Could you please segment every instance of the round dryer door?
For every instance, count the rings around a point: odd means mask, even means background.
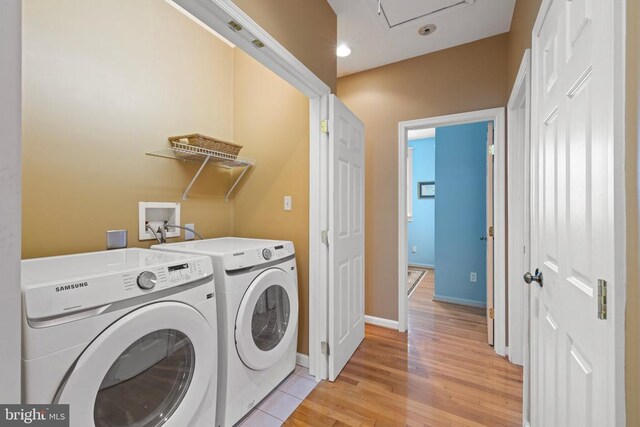
[[[203,404],[209,385],[215,383],[217,356],[214,335],[206,320],[197,310],[185,304],[174,302],[162,302],[145,306],[119,319],[95,339],[80,356],[61,387],[56,400],[60,403],[69,403],[73,425],[83,426],[110,427],[130,426],[149,427],[163,426],[168,427],[187,425]]]
[[[255,370],[264,370],[274,365],[285,355],[296,335],[298,316],[298,298],[297,287],[292,277],[280,269],[274,268],[265,271],[258,275],[250,285],[241,302],[237,316],[235,336],[238,353],[245,366]]]

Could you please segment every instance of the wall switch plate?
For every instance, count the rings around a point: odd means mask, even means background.
[[[475,283],[477,283],[477,273],[475,272],[471,272],[470,275],[470,282]]]
[[[194,233],[190,231],[185,229],[185,240],[193,240],[195,237]],[[195,224],[185,224],[185,228],[187,228],[195,230]]]
[[[411,252],[413,253],[417,253],[417,245],[416,247],[415,245],[411,247]]]
[[[106,239],[107,241],[106,246],[107,250],[116,249],[120,249],[127,248],[128,244],[128,234],[127,230],[110,230],[106,232]]]
[[[285,196],[284,199],[284,210],[287,211],[291,211],[292,209],[292,197],[290,196]]]

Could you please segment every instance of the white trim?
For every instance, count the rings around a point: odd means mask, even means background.
[[[4,344],[0,352],[0,376],[2,383],[0,390],[0,402],[17,404],[21,402],[21,310],[20,283],[21,233],[21,115],[22,108],[21,93],[21,13],[21,0],[2,0],[0,4],[0,56],[3,62],[0,71],[0,121],[2,153],[0,157],[0,227],[0,266],[3,276],[0,288],[2,295],[2,305],[0,309],[0,335]]]
[[[508,201],[508,254],[508,301],[509,313],[507,326],[510,346],[509,360],[515,364],[524,365],[526,332],[528,328],[528,316],[530,288],[525,285],[522,276],[526,271],[531,271],[531,266],[523,262],[523,254],[530,256],[530,245],[529,222],[524,219],[530,208],[530,199],[521,196],[529,194],[530,160],[530,119],[531,83],[530,75],[531,63],[531,52],[528,48],[524,53],[507,107],[509,148],[507,161]],[[529,391],[525,388],[525,393]]]
[[[612,399],[616,406],[611,410],[616,414],[615,418],[618,425],[626,425],[625,366],[625,313],[627,278],[627,241],[626,212],[625,157],[626,143],[625,139],[626,99],[626,0],[615,0],[613,21],[614,35],[613,87],[614,95],[613,127],[614,139],[613,168],[614,172],[614,219],[613,223],[615,264],[614,269],[614,275],[616,287],[612,296],[614,310],[613,319],[615,330],[612,345],[615,349],[611,372],[615,395]]]
[[[408,133],[408,140],[416,140],[421,139],[434,138],[435,136],[435,128],[426,128],[422,129],[410,130]]]
[[[365,315],[365,323],[386,328],[397,330],[398,328],[398,321],[373,316]],[[406,280],[405,282],[405,293],[406,291]]]
[[[226,44],[230,47],[235,48],[235,45],[215,31],[210,27],[201,21],[196,17],[180,6],[173,0],[163,0],[168,4],[176,9],[189,18],[206,31],[213,35]]]
[[[406,155],[408,130],[487,121],[494,121],[495,144],[494,171],[494,229],[495,233],[494,248],[494,299],[495,326],[494,349],[499,355],[505,355],[506,339],[506,292],[505,288],[506,264],[506,196],[505,192],[506,164],[505,153],[506,149],[505,132],[505,107],[496,108],[415,120],[399,122],[398,127],[398,155],[397,159],[398,171],[398,292],[399,331],[403,332],[407,330],[408,316],[406,289],[407,265],[407,234],[406,211]]]
[[[460,298],[443,296],[439,296],[434,294],[433,297],[433,301],[440,302],[448,303],[473,307],[480,308],[486,308],[486,304],[478,301]],[[506,353],[506,346],[505,351]]]
[[[327,361],[320,349],[320,342],[327,340],[327,312],[328,308],[327,291],[327,248],[320,242],[320,231],[326,228],[328,211],[321,208],[328,206],[326,185],[327,167],[327,137],[320,132],[320,121],[328,118],[328,96],[331,90],[328,86],[230,0],[173,0],[182,8],[199,21],[203,23],[261,63],[310,98],[310,149],[309,159],[310,165],[309,188],[309,274],[309,370],[318,380],[327,378]],[[244,29],[238,32],[231,29],[227,23],[233,20]],[[261,48],[255,47],[252,42],[256,38],[265,45]]]
[[[309,356],[305,354],[300,353],[296,353],[296,364],[303,367],[308,368],[309,366]]]
[[[186,10],[198,20],[210,27],[219,34],[267,67],[309,97],[313,98],[330,92],[330,88],[293,55],[263,29],[236,5],[230,0],[173,0],[181,7]],[[227,23],[232,20],[239,24],[243,29],[238,32],[231,29]],[[264,48],[257,48],[252,43],[253,39],[258,39],[264,44]]]
[[[413,187],[413,155],[414,147],[408,147],[407,152],[407,220],[412,222],[413,218],[413,200],[412,195]]]

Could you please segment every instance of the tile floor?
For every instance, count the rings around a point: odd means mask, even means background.
[[[298,365],[293,374],[266,398],[261,403],[240,425],[242,427],[264,427],[281,426],[286,419],[293,413],[298,406],[317,385],[315,378],[308,374],[308,369]]]

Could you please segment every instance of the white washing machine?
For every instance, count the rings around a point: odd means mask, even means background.
[[[214,426],[217,383],[217,317],[212,263],[208,257],[138,249],[120,250],[26,260],[22,263],[23,330],[23,402],[35,404],[60,403],[69,404],[71,427],[157,426],[172,427]]]
[[[213,261],[218,304],[219,347],[220,351],[218,387],[217,425],[223,427],[233,426],[273,390],[295,369],[298,315],[298,295],[296,266],[294,246],[292,242],[236,238],[219,238],[153,246],[157,249],[209,255]]]

